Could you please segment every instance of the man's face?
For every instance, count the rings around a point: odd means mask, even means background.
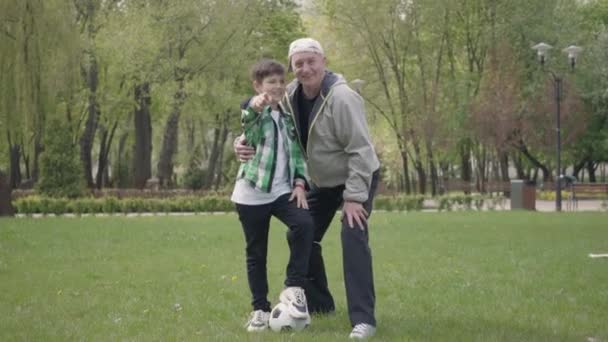
[[[293,71],[299,82],[306,87],[313,87],[315,88],[320,86],[324,76],[325,70],[325,57],[319,54],[312,52],[301,52],[294,54],[291,58],[291,64]]]
[[[284,95],[286,87],[284,75],[275,74],[265,77],[262,82],[254,81],[254,86],[258,94],[266,93],[270,96],[272,105],[279,103]]]

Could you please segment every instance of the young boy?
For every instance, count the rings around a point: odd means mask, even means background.
[[[251,74],[253,85],[257,95],[252,98],[242,111],[242,123],[247,143],[255,148],[255,154],[252,159],[240,166],[231,200],[235,202],[246,240],[246,260],[248,280],[252,296],[253,311],[246,326],[248,332],[267,330],[271,307],[267,298],[268,290],[266,266],[269,226],[271,216],[275,216],[288,227],[287,238],[290,250],[290,256],[286,272],[285,289],[281,292],[280,300],[288,305],[290,314],[296,318],[310,319],[303,287],[305,284],[313,238],[313,221],[308,212],[305,189],[307,176],[306,166],[291,115],[285,112],[280,103],[285,93],[285,66],[274,60],[264,59],[253,66]]]

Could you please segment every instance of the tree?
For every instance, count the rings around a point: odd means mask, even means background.
[[[5,216],[13,216],[15,211],[11,203],[11,188],[8,181],[8,178],[2,169],[0,169],[0,217]]]
[[[166,120],[161,146],[157,173],[161,186],[174,186],[173,175],[174,157],[177,151],[179,120],[188,95],[186,91],[186,83],[211,68],[220,58],[225,57],[226,47],[232,44],[244,43],[240,39],[236,39],[239,32],[246,28],[242,26],[246,21],[237,22],[235,18],[243,18],[251,6],[250,2],[238,3],[239,4],[208,2],[193,3],[186,0],[182,1],[161,4],[162,12],[158,19],[158,24],[163,26],[164,44],[162,59],[168,65],[170,78],[175,84],[170,112]],[[230,22],[232,26],[225,25],[223,21]],[[203,13],[202,19],[197,13]]]
[[[46,120],[60,111],[65,100],[67,85],[75,70],[74,65],[69,62],[76,55],[78,40],[73,39],[74,29],[73,22],[64,18],[70,17],[73,9],[69,2],[52,0],[46,1],[32,0],[20,1],[11,0],[0,3],[0,13],[5,24],[0,32],[0,58],[2,66],[0,89],[0,113],[6,125],[2,129],[3,141],[8,142],[7,149],[11,151],[11,162],[10,171],[13,187],[19,186],[23,177],[31,184],[38,178],[39,168],[38,158],[43,149],[42,139],[46,125]]]

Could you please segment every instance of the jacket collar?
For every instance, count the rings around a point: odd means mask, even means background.
[[[325,103],[325,99],[329,94],[332,88],[338,83],[344,82],[342,76],[334,73],[326,69],[324,77],[321,83],[321,87],[319,95],[317,97],[313,106],[312,112],[309,118],[309,131],[314,120],[319,113]],[[299,120],[301,113],[299,113],[297,94],[301,94],[301,84],[296,78],[288,85],[286,95],[285,102],[288,107],[290,107],[290,111],[294,116],[294,120],[299,132],[301,131]]]

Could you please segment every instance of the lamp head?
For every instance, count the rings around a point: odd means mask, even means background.
[[[574,45],[572,45],[562,50],[564,51],[563,52],[567,54],[572,70],[575,67],[578,55],[582,52],[582,48]]]
[[[544,65],[546,59],[548,54],[548,51],[553,48],[552,46],[543,42],[542,42],[538,44],[537,44],[532,47],[532,49],[536,50],[541,65]]]

